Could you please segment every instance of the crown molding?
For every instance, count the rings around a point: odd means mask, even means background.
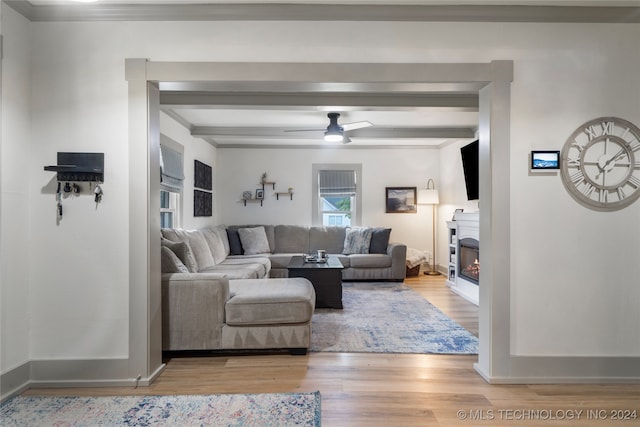
[[[536,22],[559,23],[640,23],[640,7],[564,6],[483,6],[397,5],[360,5],[274,4],[166,4],[162,5],[146,4],[88,4],[66,5],[36,5],[24,0],[2,0],[8,5],[31,21],[245,21],[249,20],[264,21],[349,21],[456,22]]]

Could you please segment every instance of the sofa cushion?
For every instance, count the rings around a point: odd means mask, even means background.
[[[232,255],[243,255],[243,250],[237,228],[228,228],[226,229],[230,249],[229,254]]]
[[[335,254],[342,253],[345,238],[346,230],[344,227],[314,227],[309,228],[309,250],[311,254],[319,250],[325,250],[329,254]]]
[[[213,264],[218,264],[226,258],[228,251],[225,246],[218,230],[212,229],[203,229],[202,233],[212,255],[213,259]],[[227,237],[226,230],[222,230],[225,240]],[[227,249],[228,247],[228,239],[227,241]]]
[[[270,248],[269,252],[273,252],[275,247],[275,231],[274,233],[275,226],[271,225],[255,224],[249,224],[247,225],[232,225],[227,227],[228,230],[237,230],[243,228],[249,228],[264,227],[267,238],[268,243]]]
[[[388,255],[378,254],[353,254],[349,256],[350,264],[351,268],[384,268],[391,267],[392,263],[392,257]]]
[[[194,256],[189,246],[186,242],[174,242],[168,239],[162,238],[161,241],[161,246],[165,246],[169,248],[182,262],[186,267],[190,273],[198,272],[198,266]]]
[[[162,273],[189,273],[189,271],[182,261],[178,257],[173,251],[166,246],[161,246],[161,269]]]
[[[309,253],[309,228],[304,226],[292,225],[277,225],[275,228],[275,247],[273,252],[278,253]]]
[[[372,232],[371,228],[355,227],[347,228],[344,243],[343,254],[368,254],[371,240]]]
[[[249,255],[256,254],[269,253],[270,250],[264,227],[260,226],[261,227],[249,228],[241,228],[237,230],[244,250],[244,254]]]
[[[266,277],[271,269],[271,262],[269,258],[263,255],[245,255],[243,256],[231,256],[224,260],[220,265],[229,266],[235,266],[250,265],[254,268],[258,270],[258,278]]]
[[[215,264],[213,256],[209,246],[201,230],[178,230],[179,234],[184,234],[198,265],[198,271],[212,266]]]
[[[227,301],[225,310],[226,324],[231,325],[250,325],[306,323],[310,321],[314,311],[315,301],[315,292],[313,287],[307,279],[301,278],[285,278],[283,279],[242,280],[234,280],[229,283],[230,292],[234,296]]]
[[[212,254],[202,232],[199,230],[171,229],[162,229],[163,236],[172,241],[180,241],[188,244],[194,256],[197,266],[197,270],[205,269],[215,264]]]
[[[383,228],[377,227],[372,229],[372,233],[369,250],[369,253],[386,254],[391,232],[391,228]]]
[[[224,274],[229,280],[244,279],[260,279],[265,277],[264,272],[265,270],[263,265],[259,263],[248,264],[232,265],[221,263],[223,264],[218,264],[200,272]]]

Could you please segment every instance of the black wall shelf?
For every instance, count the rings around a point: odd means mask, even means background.
[[[104,182],[104,153],[85,153],[63,152],[57,152],[57,165],[45,166],[43,170],[57,172],[57,181],[71,181],[84,182],[88,181],[101,183]]]

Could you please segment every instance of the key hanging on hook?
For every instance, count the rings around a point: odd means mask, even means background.
[[[95,203],[98,204],[100,203],[102,198],[103,192],[99,184],[97,184],[94,191],[95,197]]]
[[[61,194],[61,183],[59,182],[57,183],[56,198],[56,216],[57,214],[58,221],[62,219],[63,214],[63,210],[61,200],[62,199]]]

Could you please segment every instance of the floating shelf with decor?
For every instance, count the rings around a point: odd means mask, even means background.
[[[279,200],[279,196],[289,196],[290,200],[294,199],[293,198],[293,188],[291,187],[290,186],[287,192],[275,192],[274,195],[275,195],[277,200]]]

